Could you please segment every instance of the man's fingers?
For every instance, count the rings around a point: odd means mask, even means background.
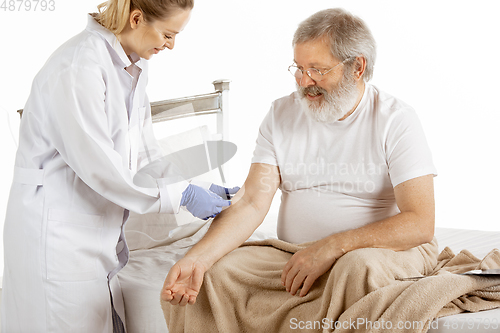
[[[290,293],[293,295],[295,295],[300,287],[301,287],[306,277],[301,271],[299,271],[294,278],[292,284],[290,288]]]
[[[184,294],[184,296],[183,294],[179,303],[179,306],[183,306],[187,305],[190,297],[188,295]]]
[[[189,299],[188,304],[192,305],[195,304],[196,300],[196,296],[190,296]]]
[[[167,289],[168,290],[172,288],[175,284],[179,277],[181,273],[181,270],[178,265],[174,265],[170,270],[168,273],[164,283],[163,289]]]
[[[289,271],[286,277],[285,286],[287,291],[290,292],[291,292],[292,285],[296,277],[299,272],[299,269],[294,266]]]
[[[170,270],[165,280],[163,287],[161,296],[162,300],[169,302],[173,301],[174,295],[172,289],[174,286],[181,272],[181,271],[175,264]]]
[[[161,297],[163,301],[170,302],[173,298],[173,296],[171,290],[167,290],[163,289]]]
[[[308,275],[305,280],[302,287],[301,291],[299,295],[301,297],[305,296],[309,291],[313,284],[316,279],[310,275]]]
[[[173,305],[178,305],[182,299],[183,295],[183,294],[178,293],[174,293],[173,295],[173,299],[169,302]]]
[[[282,285],[286,286],[286,278],[288,274],[289,271],[293,265],[292,266],[291,260],[289,260],[284,267],[282,273],[281,277],[281,281]]]

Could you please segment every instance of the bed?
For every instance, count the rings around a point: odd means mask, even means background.
[[[132,214],[126,226],[126,236],[131,250],[129,263],[118,275],[124,296],[127,329],[129,333],[139,333],[168,332],[159,303],[159,293],[169,268],[186,253],[192,245],[201,239],[210,225],[210,221],[203,221],[193,217],[188,212],[182,211],[178,215],[152,214],[141,216]],[[229,85],[229,81],[214,81],[215,93],[189,97],[168,101],[152,103],[152,111],[155,124],[155,134],[166,154],[176,150],[198,145],[208,140],[224,140],[226,136]],[[500,232],[492,232],[443,228],[437,227],[436,234],[441,251],[447,246],[457,253],[466,248],[479,258],[484,257],[491,249],[500,247]],[[500,331],[500,308],[476,313],[467,313],[441,318],[434,322],[429,332],[489,332]],[[182,118],[209,114],[215,115],[215,134],[205,125],[200,126],[163,138],[164,129],[160,127],[162,123]],[[249,239],[260,240],[268,238],[277,238],[276,227],[279,203],[276,199],[263,223]],[[223,167],[212,171],[194,178],[224,184]]]
[[[125,229],[125,233],[130,250],[130,259],[128,264],[118,275],[124,298],[126,318],[127,333],[164,333],[168,332],[160,305],[159,294],[165,278],[171,266],[185,254],[191,246],[201,239],[210,225],[210,221],[204,221],[196,218],[186,211],[182,210],[178,215],[163,214],[131,215]],[[227,140],[227,126],[229,81],[225,80],[213,81],[214,91],[206,94],[151,103],[155,133],[165,154],[202,144],[208,141]],[[441,228],[437,227],[435,232],[440,245],[440,252],[446,245],[456,253],[463,249],[468,249],[478,258],[484,257],[491,249],[500,247],[500,232],[492,232]],[[452,332],[500,332],[500,308],[476,313],[467,313],[441,318],[434,323],[429,331],[433,333]],[[262,224],[249,239],[262,240],[268,238],[277,238],[276,227],[279,204],[279,196],[277,194],[270,211]],[[223,163],[219,163],[205,173],[197,176],[195,180],[225,184]],[[217,154],[217,161],[226,161],[228,158],[221,149]],[[187,130],[179,131],[180,127]]]

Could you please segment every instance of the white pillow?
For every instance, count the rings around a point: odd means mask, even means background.
[[[192,236],[206,224],[211,220],[202,220],[195,217],[187,211],[181,208],[179,214],[161,214],[155,213],[142,215],[131,212],[128,220],[125,226],[125,234],[128,246],[130,250],[143,249],[147,249],[159,246],[168,245],[180,239]],[[163,152],[164,156],[180,150],[199,145],[212,138],[210,134],[207,126],[201,126],[181,133],[158,140]],[[215,169],[194,178],[193,181],[204,181],[223,185],[219,170]]]

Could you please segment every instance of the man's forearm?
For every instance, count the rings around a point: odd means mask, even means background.
[[[207,269],[222,257],[239,246],[249,238],[255,230],[262,222],[269,209],[280,180],[278,167],[266,164],[255,163],[251,165],[249,174],[243,186],[233,199],[230,207],[219,214],[215,219],[203,239],[198,242],[185,256],[196,256],[205,265]]]
[[[207,268],[211,266],[222,257],[239,246],[248,239],[263,220],[267,211],[263,211],[258,209],[244,197],[229,208],[222,212],[215,218],[206,234],[185,256],[198,256],[207,266]]]
[[[345,253],[360,248],[384,248],[399,251],[406,250],[411,248],[431,241],[434,233],[434,221],[432,217],[423,217],[411,212],[403,212],[392,217],[355,229],[332,235],[327,238],[329,244],[335,247],[340,247]]]

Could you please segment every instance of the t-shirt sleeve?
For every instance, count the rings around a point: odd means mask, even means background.
[[[388,127],[386,139],[386,155],[391,182],[394,187],[408,180],[422,176],[431,174],[437,177],[437,172],[432,159],[432,155],[430,150],[421,124],[415,111],[409,108],[403,109],[394,114],[393,118]]]
[[[275,147],[273,143],[273,139],[274,117],[273,112],[274,108],[273,105],[261,124],[256,142],[256,146],[251,163],[261,163],[273,165],[278,167],[278,164]]]

